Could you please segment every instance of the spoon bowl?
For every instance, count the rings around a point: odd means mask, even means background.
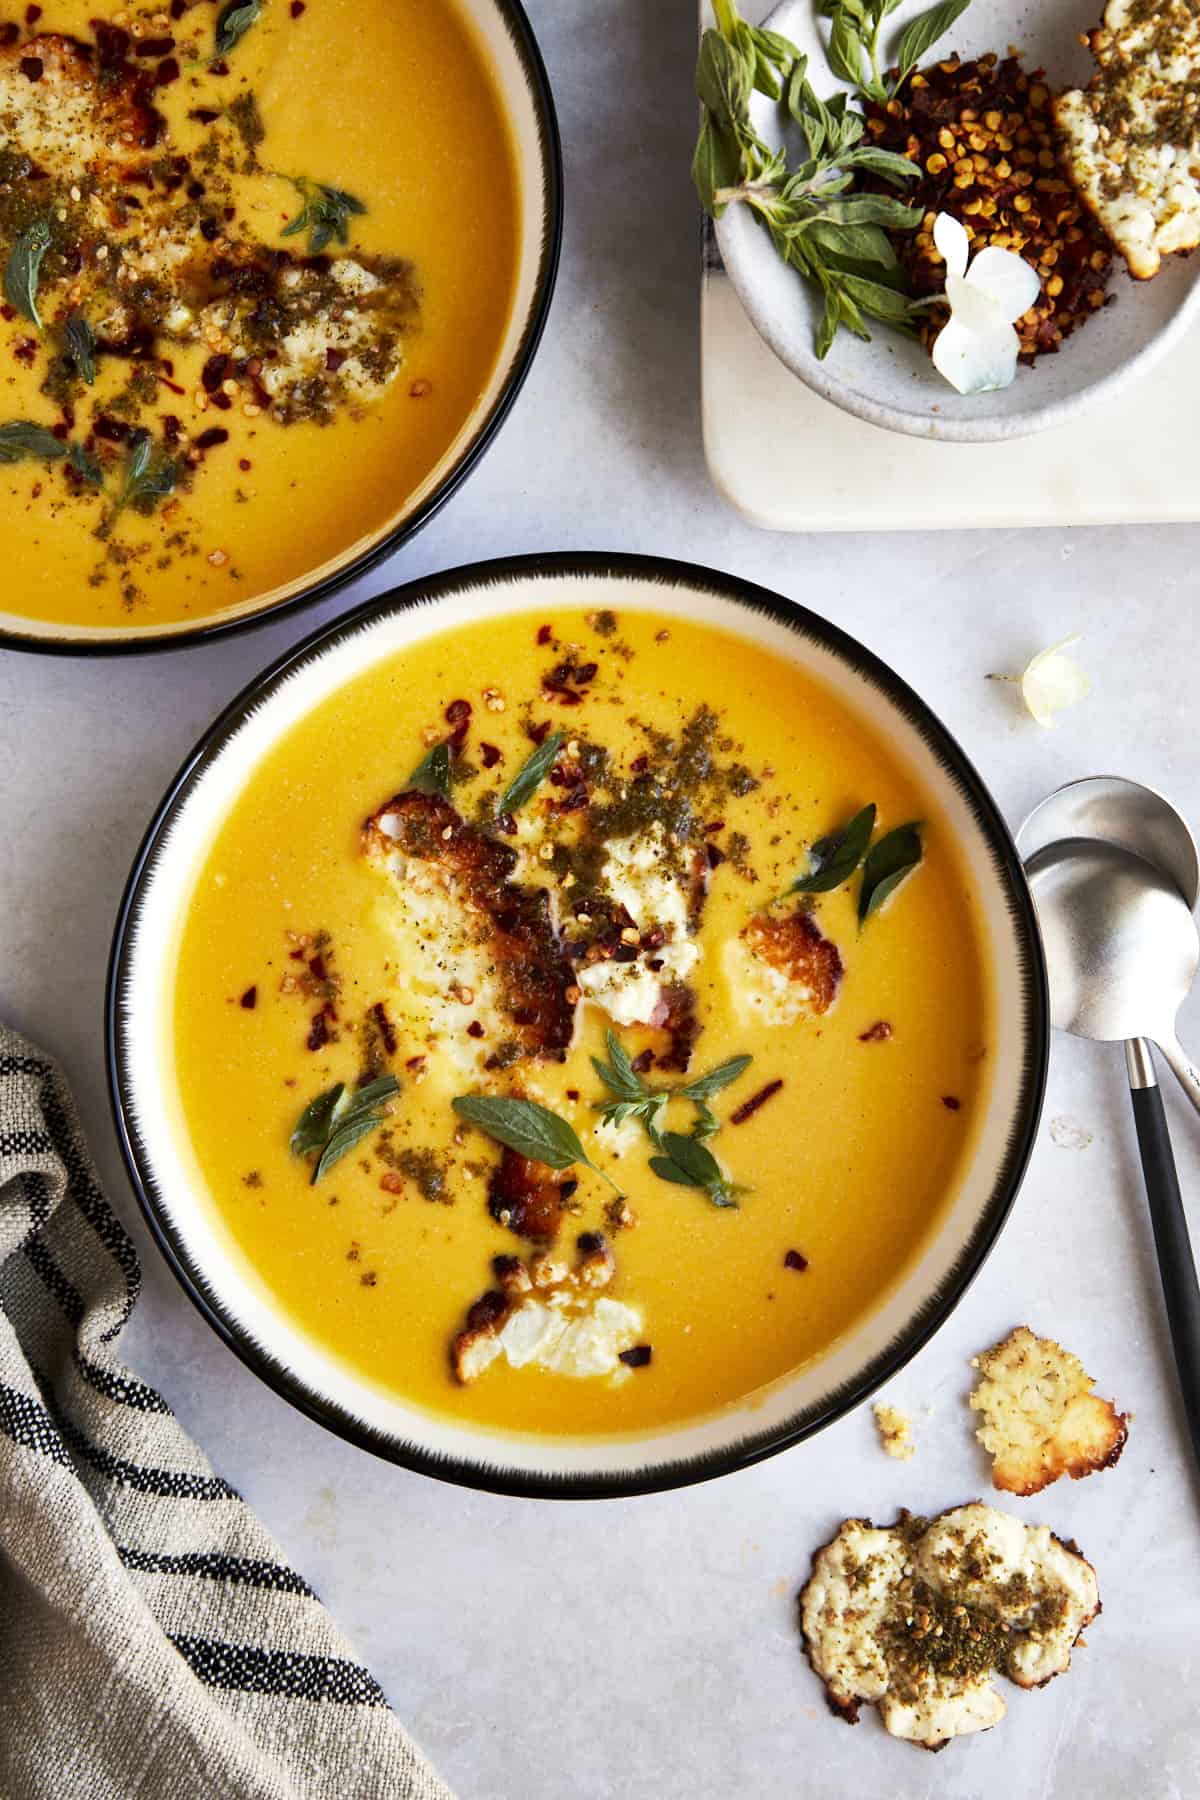
[[[1022,859],[1028,861],[1040,850],[1066,839],[1090,839],[1116,844],[1151,863],[1172,879],[1193,911],[1200,896],[1200,857],[1192,832],[1174,805],[1157,790],[1120,776],[1101,775],[1078,779],[1055,790],[1033,809],[1018,830],[1016,839]]]
[[[1147,1036],[1166,1050],[1175,1038],[1175,1018],[1200,965],[1200,940],[1192,914],[1177,885],[1154,864],[1117,844],[1091,839],[1076,838],[1057,841],[1034,853],[1026,866],[1047,951],[1052,1023],[1076,1036],[1109,1042]]]

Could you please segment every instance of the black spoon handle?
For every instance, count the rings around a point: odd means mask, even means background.
[[[1132,1103],[1165,1302],[1181,1393],[1196,1462],[1200,1469],[1200,1291],[1163,1103],[1148,1045],[1136,1039],[1126,1048]]]

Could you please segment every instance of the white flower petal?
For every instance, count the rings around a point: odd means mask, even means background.
[[[949,276],[946,285],[946,297],[955,320],[969,330],[975,332],[995,331],[1002,325],[1007,326],[1009,322],[1002,308],[981,289],[974,286],[968,278]]]
[[[1007,322],[1015,322],[1034,305],[1041,293],[1041,282],[1036,272],[1027,261],[1012,252],[994,247],[986,247],[974,259],[964,280],[971,286],[986,294],[1003,312]]]
[[[1065,652],[1079,642],[1079,635],[1074,635],[1036,655],[1027,666],[1020,680],[1022,697],[1033,718],[1042,726],[1052,729],[1056,712],[1085,698],[1090,691],[1090,678]]]
[[[949,213],[939,212],[935,219],[933,231],[934,244],[944,259],[949,275],[960,277],[966,273],[969,253],[969,240],[965,229],[959,220]]]
[[[992,305],[993,321],[988,329],[972,330],[955,315],[942,331],[932,347],[932,359],[935,367],[958,392],[966,396],[1002,388],[1010,384],[1016,375],[1019,342],[1016,333]]]

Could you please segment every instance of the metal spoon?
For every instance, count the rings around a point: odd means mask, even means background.
[[[1125,1039],[1135,1120],[1176,1362],[1194,1454],[1200,1466],[1200,1293],[1163,1109],[1146,1036],[1167,1044],[1178,1056],[1177,1072],[1194,1101],[1200,1096],[1200,1084],[1175,1035],[1175,1016],[1195,974],[1200,946],[1182,882],[1193,901],[1200,880],[1195,851],[1187,826],[1160,796],[1109,777],[1053,794],[1021,827],[1022,849],[1036,844],[1025,863],[1046,947],[1053,1023],[1077,1035],[1107,1041]],[[1173,858],[1184,881],[1177,883],[1128,846],[1131,838]],[[1109,828],[1117,841],[1077,835],[1055,840],[1048,834],[1056,812],[1067,829]]]

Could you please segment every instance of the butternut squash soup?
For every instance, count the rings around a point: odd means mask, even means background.
[[[265,752],[219,826],[188,904],[175,964],[172,1032],[178,1093],[193,1152],[228,1234],[289,1317],[344,1364],[415,1405],[479,1427],[574,1436],[671,1426],[753,1393],[821,1354],[880,1303],[922,1250],[972,1148],[989,1090],[990,976],[970,881],[939,807],[879,734],[836,693],[765,647],[674,615],[554,609],[489,618],[428,637],[344,683]]]
[[[489,382],[510,317],[518,252],[519,198],[513,144],[485,52],[455,0],[187,0],[115,11],[92,0],[49,0],[0,21],[0,249],[5,303],[0,331],[0,525],[6,548],[5,611],[53,625],[124,630],[207,620],[277,594],[384,531],[456,442]]]

